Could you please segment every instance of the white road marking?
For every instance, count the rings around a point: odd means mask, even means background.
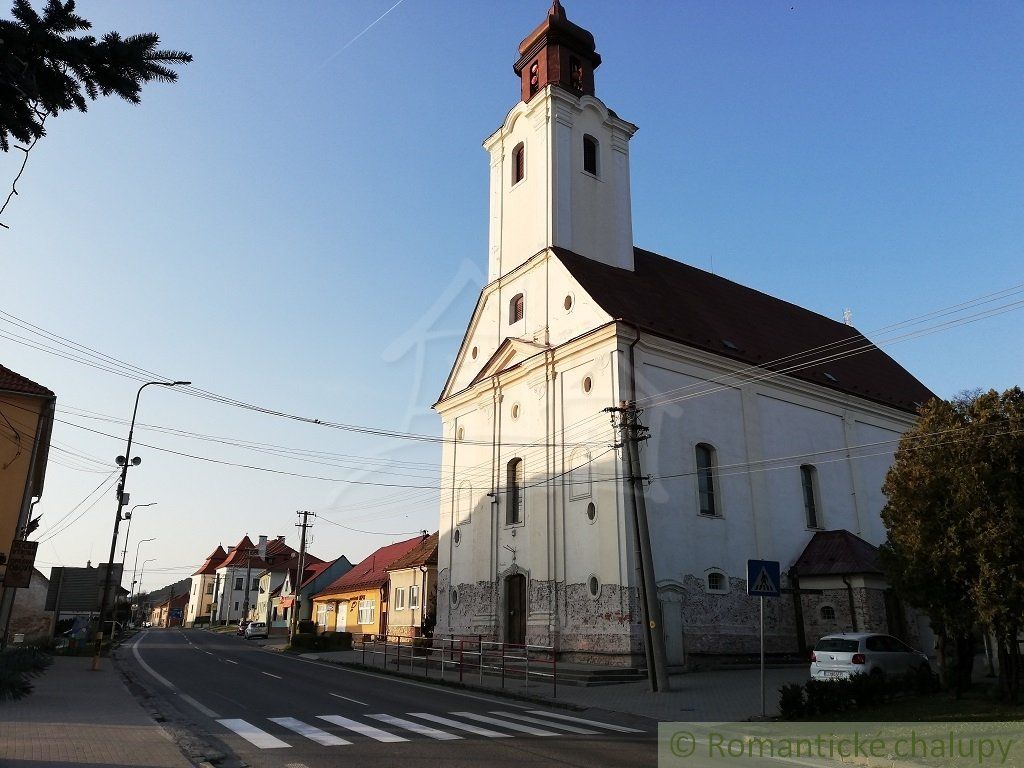
[[[372,714],[368,716],[394,726],[404,728],[415,733],[437,740],[458,740],[464,737],[446,732],[410,720],[386,714]]]
[[[318,716],[318,718],[381,742],[387,742],[391,743],[409,741],[406,738],[392,734],[372,726],[367,725],[341,716],[333,715]]]
[[[217,722],[248,741],[257,747],[265,749],[278,748],[287,748],[291,746],[287,743],[241,719],[218,719]]]
[[[463,723],[447,718],[428,713],[418,712],[406,713],[411,716],[432,721],[444,725],[471,733],[489,738],[511,738],[510,734],[501,733],[470,724]]]
[[[181,692],[168,680],[159,674],[143,660],[139,652],[138,647],[147,634],[143,633],[132,645],[132,652],[140,666],[159,682],[176,694],[179,698],[195,708],[203,714],[213,719],[219,718],[218,714],[190,696]]]
[[[223,659],[225,662],[238,665],[238,662],[230,659]]]
[[[274,674],[268,672],[262,671],[262,674],[278,679],[282,679],[281,676]]]
[[[296,719],[289,717],[281,717],[277,718],[267,718],[271,721],[320,744],[326,746],[330,746],[349,745],[351,742]]]
[[[487,716],[468,712],[452,712],[451,714],[461,717],[475,720],[504,728],[508,730],[512,730],[537,736],[556,736],[563,735],[552,731],[548,731],[518,723],[510,722]]]
[[[521,715],[516,713],[500,711],[492,711],[491,714],[507,717],[526,722],[566,731],[573,733],[585,735],[599,735],[598,731],[581,728],[575,726],[562,723],[553,723],[538,718]]]
[[[536,710],[529,710],[530,714],[535,714],[582,724],[625,733],[643,733],[643,730],[622,726],[604,723],[592,720],[570,716],[558,713]]]
[[[336,693],[329,693],[329,695],[349,701],[364,706],[369,706],[365,703]]]

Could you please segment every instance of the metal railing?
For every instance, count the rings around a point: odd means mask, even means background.
[[[500,688],[505,689],[508,681],[522,681],[522,687],[527,693],[532,685],[550,685],[552,698],[557,696],[557,651],[555,647],[530,644],[516,644],[486,640],[483,636],[439,636],[425,638],[396,635],[368,635],[361,638],[362,664],[381,667],[411,674],[421,673],[427,679],[434,673],[442,681],[448,679],[462,683],[473,682],[485,687],[485,676],[495,681],[500,680]]]

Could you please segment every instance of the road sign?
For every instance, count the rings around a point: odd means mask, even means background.
[[[14,588],[27,588],[30,584],[38,542],[32,541],[16,540],[11,543],[11,549],[3,582],[4,586]]]
[[[751,596],[766,597],[779,597],[781,592],[780,571],[780,565],[779,561],[754,560],[747,560],[747,594]]]

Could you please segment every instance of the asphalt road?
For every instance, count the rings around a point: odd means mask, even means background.
[[[656,765],[656,723],[643,718],[592,710],[583,712],[551,708],[355,670],[263,649],[239,637],[196,630],[151,630],[141,634],[119,652],[119,667],[137,684],[148,702],[194,749],[223,753],[218,766],[248,765],[263,768],[316,768],[341,765],[422,767],[470,766],[577,766],[584,768]]]

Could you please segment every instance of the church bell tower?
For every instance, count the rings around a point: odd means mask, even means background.
[[[506,275],[546,248],[559,247],[622,269],[633,270],[633,254],[628,147],[636,126],[616,116],[595,94],[595,70],[601,63],[592,33],[569,21],[559,0],[554,1],[544,21],[521,42],[513,69],[521,82],[520,102],[510,111],[502,127],[483,143],[491,158],[489,282]]]

